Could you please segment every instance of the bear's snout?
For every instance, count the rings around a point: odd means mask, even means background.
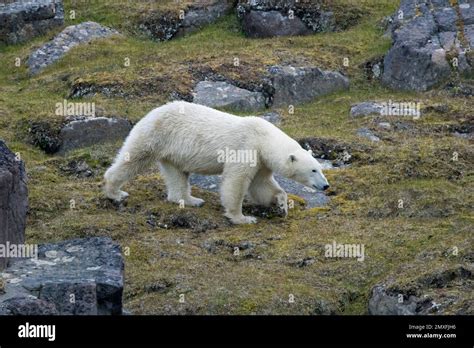
[[[331,186],[329,185],[324,185],[323,187],[323,191],[325,191]]]

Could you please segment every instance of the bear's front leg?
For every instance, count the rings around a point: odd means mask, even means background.
[[[242,212],[242,206],[244,197],[256,172],[253,168],[241,163],[241,166],[235,165],[226,165],[222,176],[221,193],[222,204],[225,209],[225,216],[234,224],[247,224],[256,223],[257,219],[252,216],[244,216]]]

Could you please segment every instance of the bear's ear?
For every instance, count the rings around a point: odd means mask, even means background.
[[[290,154],[289,158],[290,162],[295,162],[297,160],[295,155],[294,154]]]
[[[314,156],[313,151],[310,149],[308,149],[307,152],[312,156]]]

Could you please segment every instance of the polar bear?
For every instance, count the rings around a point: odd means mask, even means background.
[[[245,197],[252,203],[265,206],[276,204],[287,213],[287,195],[272,176],[274,172],[310,187],[326,191],[329,185],[321,166],[310,151],[304,150],[298,143],[272,124],[258,117],[239,117],[204,106],[182,101],[176,101],[164,105],[153,110],[136,124],[126,139],[113,164],[105,173],[105,193],[108,198],[117,201],[122,201],[129,195],[120,188],[129,180],[158,162],[168,191],[167,201],[193,206],[201,206],[204,201],[191,195],[189,180],[190,173],[209,175],[222,174],[221,193],[222,204],[225,209],[225,215],[233,224],[256,223],[256,217],[242,215],[242,204]]]

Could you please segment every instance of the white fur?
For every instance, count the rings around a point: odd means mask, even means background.
[[[158,162],[168,190],[168,200],[172,202],[183,200],[186,205],[199,206],[205,202],[201,199],[192,197],[188,179],[190,173],[209,175],[222,174],[221,197],[226,216],[234,223],[255,223],[256,218],[242,215],[242,202],[246,194],[251,202],[267,206],[277,204],[287,212],[287,195],[274,179],[273,171],[305,185],[320,189],[327,187],[328,183],[321,170],[321,166],[313,156],[295,141],[269,122],[257,117],[240,117],[195,104],[180,101],[167,104],[153,110],[135,125],[118,154],[113,164],[105,173],[105,192],[108,198],[119,201],[124,199],[129,195],[119,189],[129,180]],[[257,164],[226,162],[221,164],[218,160],[218,152],[226,148],[237,150],[254,150],[257,155]]]

